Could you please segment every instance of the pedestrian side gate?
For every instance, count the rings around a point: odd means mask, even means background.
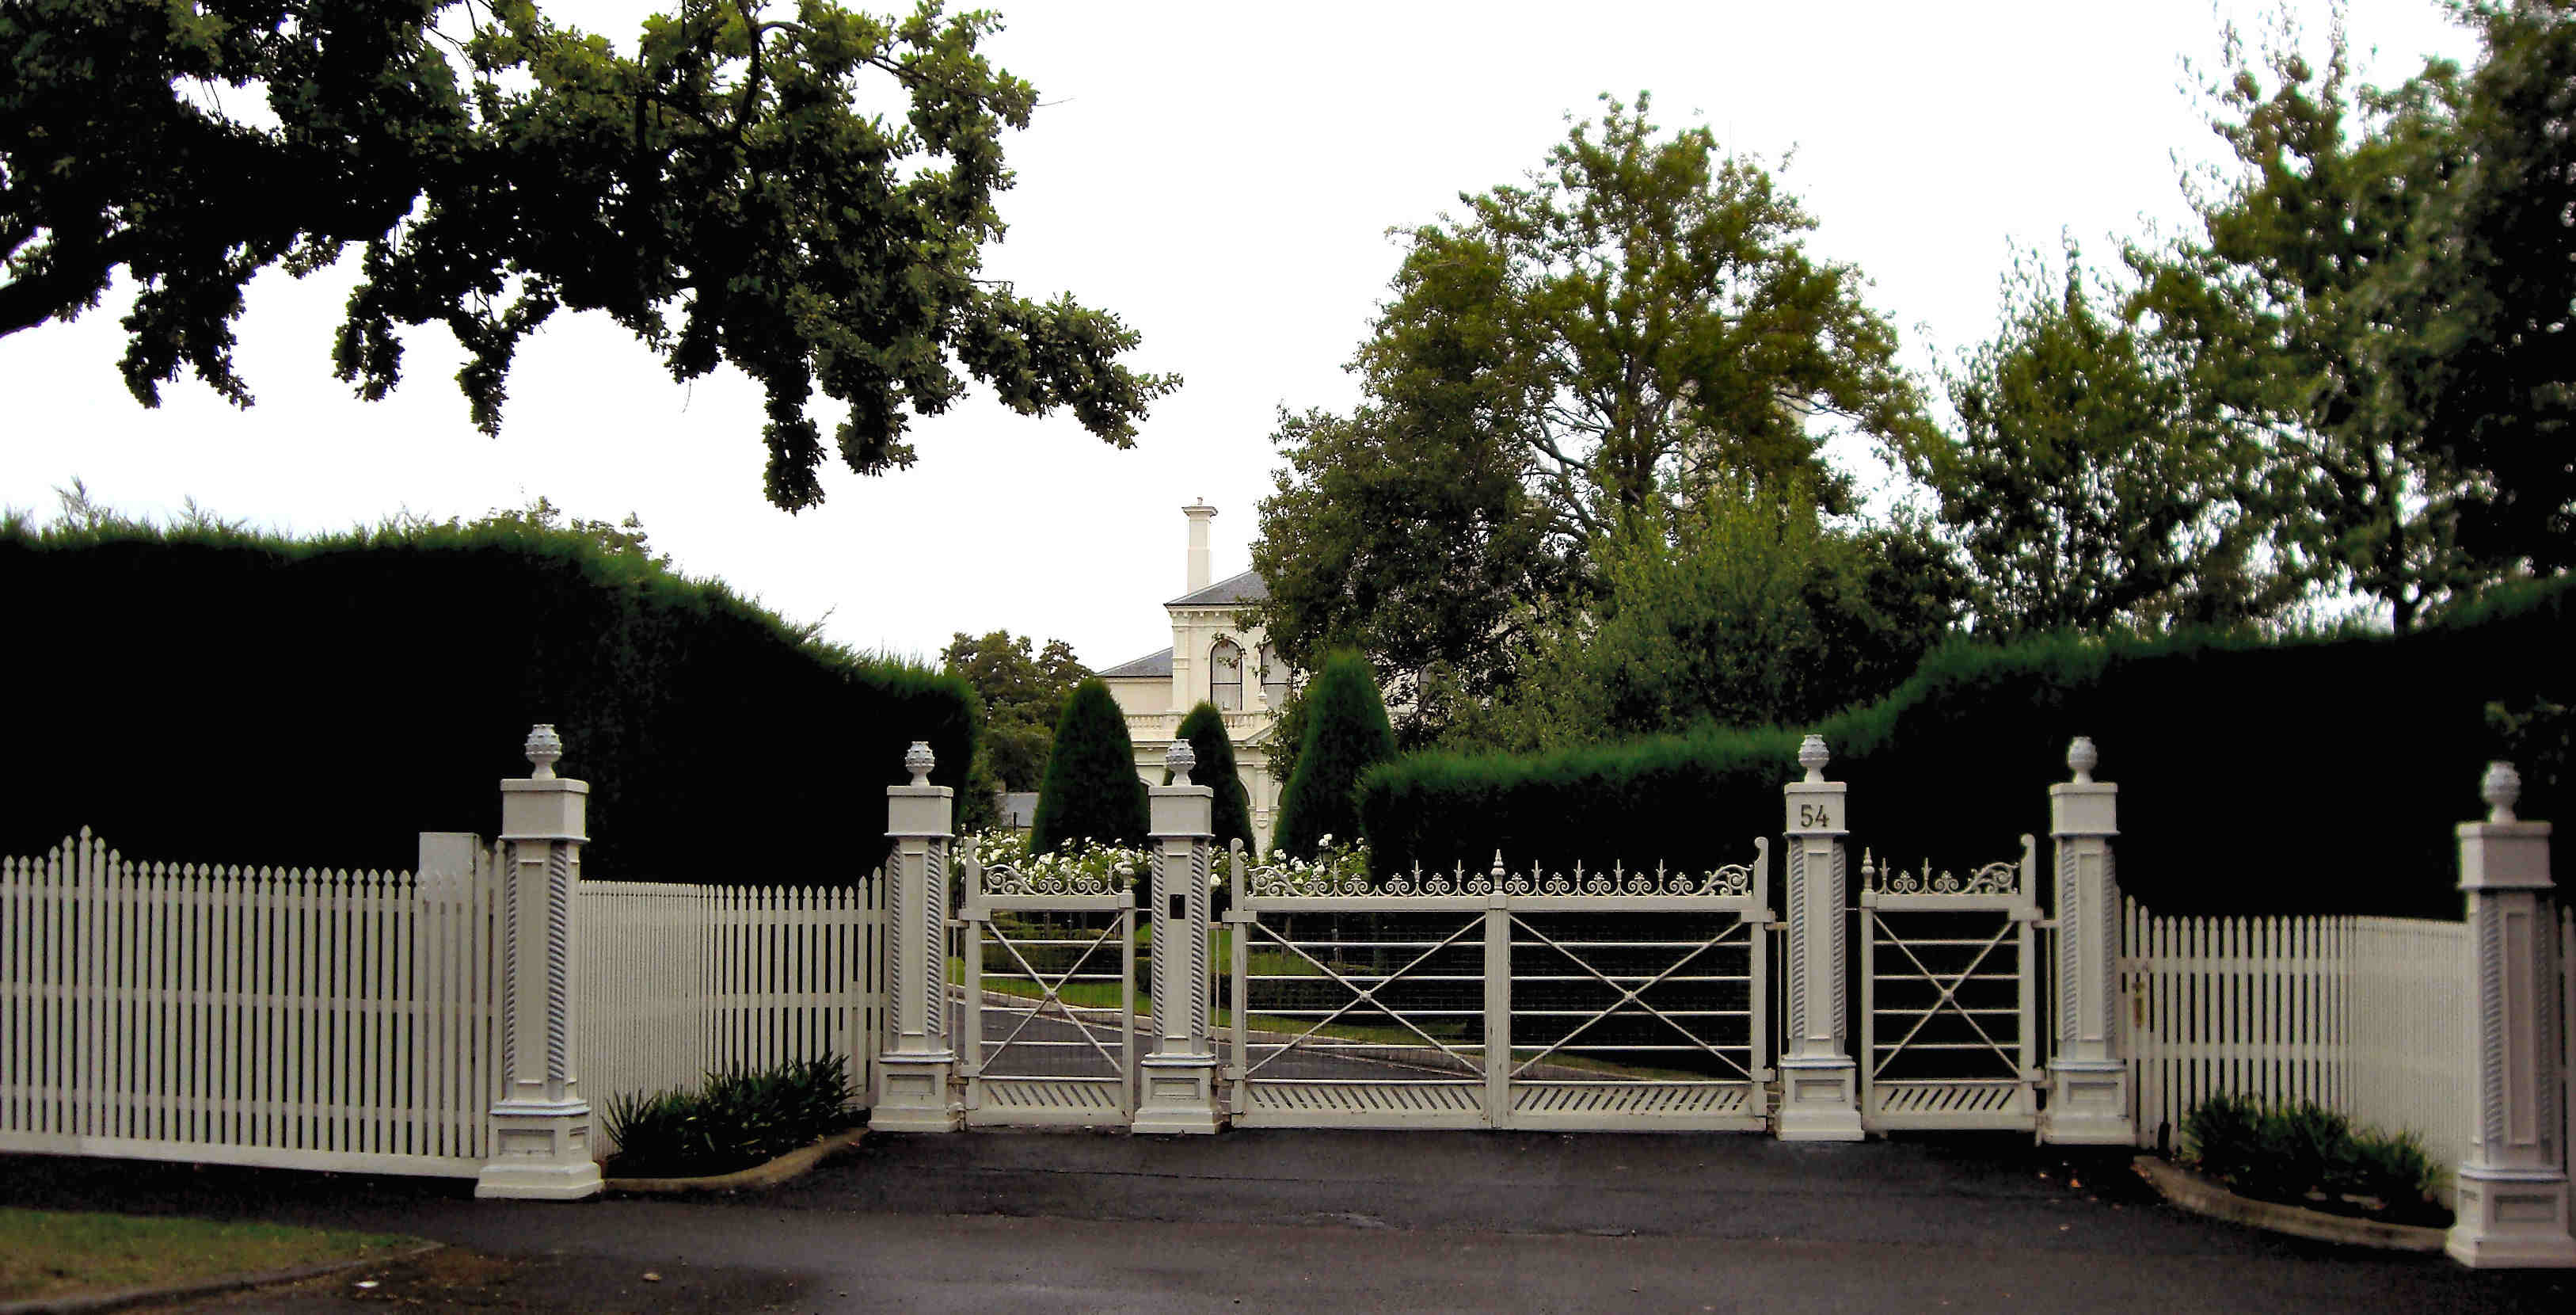
[[[1858,912],[1861,984],[1860,1104],[1862,1126],[1871,1131],[1934,1128],[2034,1128],[2042,1073],[2037,1064],[2036,852],[2033,837],[2024,834],[2020,860],[1986,864],[1963,877],[1925,865],[1917,873],[1882,864],[1864,850]]]
[[[1125,1126],[1135,1113],[1135,895],[1117,878],[1048,871],[1036,865],[982,865],[969,845],[961,850],[959,867],[965,896],[960,918],[959,1072],[964,1084],[964,1118],[970,1124]]]

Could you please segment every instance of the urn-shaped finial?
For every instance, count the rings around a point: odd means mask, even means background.
[[[1185,786],[1192,784],[1190,774],[1196,762],[1195,750],[1186,739],[1177,739],[1168,747],[1166,755],[1166,765],[1172,776],[1174,785]]]
[[[2065,761],[2073,774],[2073,784],[2094,784],[2093,770],[2099,764],[2099,752],[2090,737],[2080,736],[2073,738]]]
[[[904,766],[912,775],[911,786],[926,786],[930,785],[929,774],[935,765],[935,756],[926,741],[914,741],[904,756]]]
[[[1830,754],[1822,735],[1810,734],[1804,737],[1798,751],[1797,760],[1805,772],[1804,781],[1809,782],[1820,782],[1824,781],[1823,770],[1830,760]]]
[[[2481,797],[2490,806],[2489,823],[2511,823],[2517,820],[2514,810],[2522,789],[2522,783],[2515,767],[2510,761],[2496,760],[2490,762],[2481,781]]]
[[[563,742],[552,723],[542,723],[534,726],[524,746],[524,754],[533,767],[530,780],[549,780],[557,778],[553,765],[563,756]]]

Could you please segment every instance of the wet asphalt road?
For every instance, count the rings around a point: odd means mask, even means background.
[[[462,1184],[0,1156],[0,1202],[259,1217],[405,1231],[496,1254],[533,1257],[527,1309],[992,1312],[1313,1310],[2042,1311],[2534,1311],[2576,1310],[2576,1274],[2470,1272],[2443,1258],[2352,1250],[2276,1237],[2185,1215],[2155,1202],[2117,1154],[2068,1157],[2016,1137],[1961,1137],[1838,1145],[1784,1144],[1759,1136],[1261,1130],[1190,1139],[1082,1133],[881,1136],[794,1185],[707,1202],[620,1200],[567,1205],[470,1201]],[[319,1295],[272,1294],[223,1304],[225,1313],[350,1311],[351,1303]]]

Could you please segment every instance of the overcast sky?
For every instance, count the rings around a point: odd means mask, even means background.
[[[1862,270],[1870,304],[1903,331],[1906,361],[1922,375],[1991,333],[2012,242],[2052,249],[2064,230],[2108,260],[2119,237],[2185,221],[2175,160],[2208,162],[2217,150],[2181,64],[2214,56],[2220,14],[2258,20],[2268,7],[2186,0],[1885,3],[1304,4],[1278,7],[1078,0],[998,0],[1008,26],[986,49],[1042,93],[1033,127],[1005,144],[1019,184],[1001,199],[1009,240],[988,252],[987,271],[1040,298],[1065,290],[1142,331],[1137,368],[1185,376],[1126,453],[1112,450],[1065,417],[1025,420],[982,398],[914,428],[920,465],[879,479],[826,470],[826,504],[791,518],[762,500],[759,390],[729,369],[684,387],[604,318],[560,316],[520,354],[500,439],[473,432],[451,377],[460,357],[442,329],[412,336],[405,385],[386,403],[360,403],[330,377],[328,351],[348,280],[263,274],[250,288],[238,364],[260,401],[238,413],[192,380],[166,390],[161,410],[137,407],[117,376],[123,292],[80,320],[1,337],[0,505],[46,513],[72,477],[117,509],[163,519],[190,496],[217,514],[301,534],[412,513],[473,516],[542,495],[584,517],[635,515],[686,573],[715,577],[848,645],[932,657],[956,630],[1066,638],[1096,668],[1167,645],[1159,602],[1181,591],[1185,502],[1215,503],[1215,573],[1245,569],[1257,500],[1271,489],[1277,408],[1346,407],[1356,394],[1343,369],[1400,256],[1384,230],[1434,219],[1464,192],[1520,180],[1600,93],[1652,92],[1659,123],[1707,122],[1725,146],[1767,158],[1819,221],[1813,249]],[[2364,77],[2393,83],[2434,52],[2469,61],[2476,43],[2430,0],[2355,0],[2348,23]],[[547,12],[626,45],[650,3],[554,0]],[[2321,46],[2327,5],[2291,6]]]

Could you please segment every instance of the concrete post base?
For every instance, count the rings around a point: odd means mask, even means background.
[[[2047,1144],[2074,1145],[2137,1145],[2136,1129],[2129,1112],[2127,1066],[2120,1061],[2060,1059],[2049,1064],[2049,1104],[2040,1121],[2040,1139]]]
[[[2457,1207],[2455,1224],[2448,1234],[2445,1251],[2469,1267],[2576,1268],[2576,1237],[2570,1233],[2570,1188],[2566,1176],[2556,1169],[2534,1170],[2502,1169],[2467,1164],[2456,1172]]]
[[[879,1093],[868,1122],[872,1132],[955,1132],[964,1127],[963,1109],[950,1093],[955,1060],[952,1052],[943,1051],[919,1054],[879,1054]]]
[[[1211,1056],[1148,1056],[1139,1061],[1144,1095],[1131,1129],[1137,1133],[1174,1134],[1214,1134],[1226,1124],[1215,1093],[1216,1059]]]
[[[599,1167],[591,1157],[591,1109],[585,1102],[560,1103],[501,1102],[492,1111],[493,1158],[476,1175],[476,1198],[556,1200],[584,1199],[599,1194],[604,1186]]]
[[[1847,1057],[1784,1059],[1779,1066],[1782,1092],[1777,1135],[1780,1140],[1859,1141],[1865,1136],[1857,1111],[1855,1062]]]

